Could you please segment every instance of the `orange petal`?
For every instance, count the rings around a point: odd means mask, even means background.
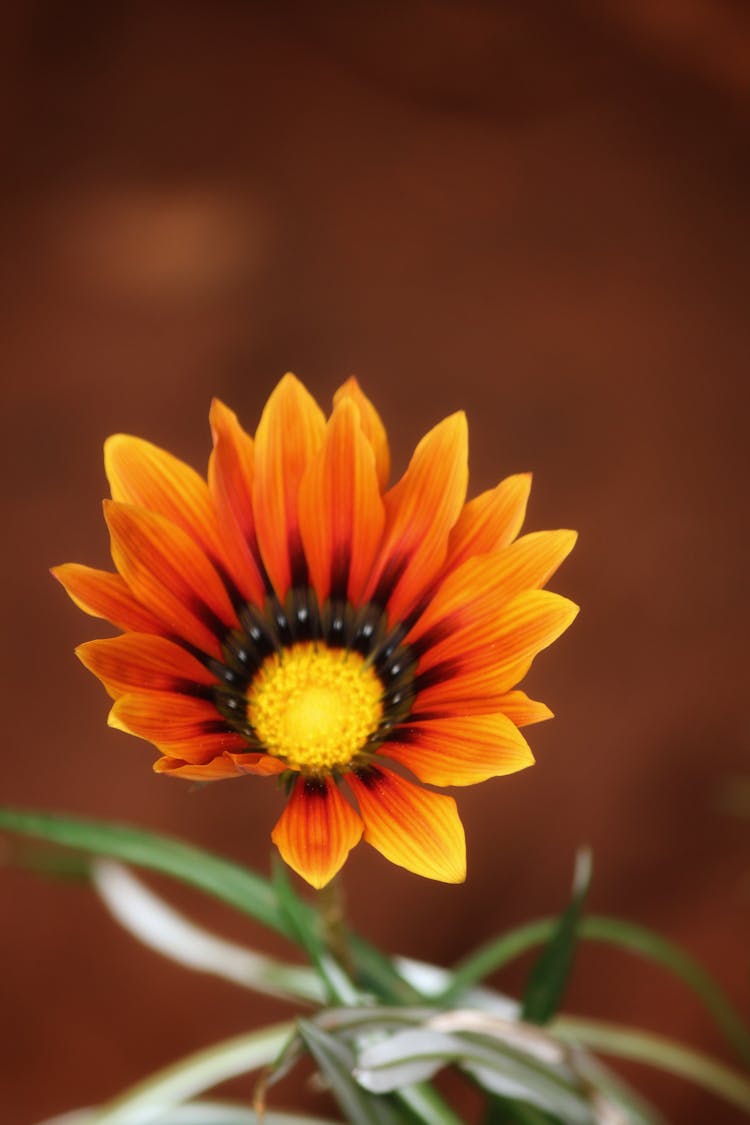
[[[449,535],[463,504],[468,480],[468,435],[464,413],[457,413],[437,425],[420,441],[404,476],[385,496],[386,525],[379,563],[369,585],[368,596],[387,604],[389,620],[392,624],[403,619],[418,600],[421,593],[428,588],[444,563]]]
[[[334,407],[347,398],[358,406],[361,427],[374,452],[377,476],[381,492],[385,492],[390,474],[390,453],[386,430],[377,412],[369,399],[362,391],[356,378],[352,375],[334,394]]]
[[[89,615],[106,619],[119,628],[139,632],[164,632],[164,624],[137,601],[124,579],[118,574],[100,570],[79,564],[69,563],[52,568],[51,573],[63,586],[76,605]]]
[[[411,723],[393,733],[395,742],[386,742],[379,752],[402,763],[423,782],[439,786],[475,784],[492,777],[514,773],[533,764],[533,756],[526,741],[511,721],[504,714],[494,713]]]
[[[300,486],[299,501],[299,525],[312,584],[322,605],[332,592],[334,596],[347,597],[355,606],[359,603],[371,571],[384,526],[385,516],[377,481],[373,451],[360,426],[358,409],[350,399],[344,397],[334,410],[328,425],[324,443],[310,463]]]
[[[154,743],[169,757],[183,758],[193,764],[204,764],[225,751],[241,751],[248,743],[238,734],[229,730],[212,702],[172,692],[153,691],[146,693],[128,693],[118,698],[111,709],[108,720],[110,726]]]
[[[285,862],[304,879],[317,889],[326,885],[342,867],[350,851],[360,840],[363,828],[360,818],[341,794],[333,781],[327,778],[311,778],[299,777],[285,809],[272,832],[272,838]]]
[[[495,620],[493,638],[480,646],[475,645],[471,629],[458,631],[452,638],[454,646],[451,655],[433,667],[423,668],[421,659],[418,668],[418,698],[415,711],[428,711],[449,701],[460,701],[478,696],[495,696],[512,688],[520,679],[537,653],[552,643],[577,617],[578,607],[567,599],[542,589],[524,592],[502,607]],[[422,658],[427,664],[432,656],[432,649]]]
[[[286,374],[272,393],[264,409],[255,437],[255,477],[253,487],[253,505],[259,549],[267,571],[281,601],[292,584],[305,584],[307,579],[299,530],[298,497],[300,482],[311,459],[322,443],[325,431],[325,417],[315,401],[295,376]]]
[[[203,665],[180,646],[161,636],[133,633],[128,633],[117,637],[91,641],[78,646],[76,653],[84,665],[100,679],[111,696],[116,699],[123,694],[135,691],[175,691],[189,694],[201,685],[207,687],[218,682]]]
[[[126,434],[116,434],[107,439],[104,446],[105,470],[111,489],[112,499],[121,503],[150,510],[164,517],[190,535],[214,561],[222,559],[222,548],[215,514],[212,507],[207,483],[190,466],[150,442]]]
[[[573,531],[552,531],[529,534],[499,552],[470,558],[448,576],[407,638],[407,642],[429,647],[419,668],[426,668],[465,649],[466,635],[471,630],[471,645],[478,647],[492,639],[496,632],[497,613],[502,605],[522,592],[545,584],[574,547],[577,536]]]
[[[254,543],[255,535],[252,505],[252,496],[254,473],[254,444],[252,439],[241,426],[236,414],[226,407],[219,399],[213,398],[209,415],[214,447],[212,458],[213,464],[213,482],[209,478],[209,487],[222,512],[230,513],[247,543]]]
[[[252,495],[254,472],[254,447],[252,439],[241,427],[235,413],[215,398],[212,403],[209,415],[214,445],[209,461],[208,482],[211,498],[220,521],[224,550],[230,561],[232,575],[240,591],[247,600],[262,605],[265,592],[264,582],[258,563],[259,558],[252,505]]]
[[[500,706],[499,701],[507,692],[508,687],[523,680],[530,668],[532,660],[528,659],[509,664],[494,664],[488,660],[484,664],[479,660],[466,667],[448,662],[429,672],[430,680],[419,692],[415,706],[419,715],[424,714],[430,717],[459,717],[464,715],[489,714],[497,712]]]
[[[232,752],[230,756],[241,774],[250,773],[261,776],[273,776],[285,772],[288,768],[285,762],[268,754],[247,752],[242,753]]]
[[[425,790],[386,769],[371,767],[356,774],[346,775],[355,794],[365,826],[364,838],[390,861],[419,875],[449,883],[463,882],[466,876],[465,836],[453,798]]]
[[[508,477],[494,488],[469,501],[464,507],[450,535],[447,568],[453,569],[470,556],[498,550],[510,544],[519,532],[524,520],[532,479],[530,472]]]
[[[285,766],[277,760],[263,754],[232,755],[225,753],[202,765],[195,765],[172,757],[162,757],[155,762],[153,768],[155,772],[199,782],[205,782],[239,777],[249,774],[264,775],[283,771]]]
[[[222,582],[203,552],[187,534],[168,520],[154,513],[105,500],[105,516],[111,532],[113,559],[120,573],[137,596],[166,626],[166,630],[215,655],[220,655],[220,638],[227,630],[238,626],[237,619]]]
[[[465,673],[450,679],[446,679],[423,690],[419,695],[419,711],[413,713],[417,719],[461,718],[468,716],[494,714],[499,710],[499,701],[505,693],[497,691],[496,679],[493,670],[482,669],[472,674]],[[528,672],[530,665],[529,661],[514,678],[516,682],[520,682]]]
[[[547,705],[541,702],[531,699],[522,690],[513,690],[500,695],[497,699],[497,707],[518,727],[523,727],[553,718],[553,713]]]

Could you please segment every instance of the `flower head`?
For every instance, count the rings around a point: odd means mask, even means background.
[[[299,381],[287,374],[270,395],[253,440],[226,406],[214,400],[210,416],[213,440],[207,480],[168,453],[138,438],[117,434],[105,444],[105,463],[113,499],[105,502],[115,573],[68,563],[52,571],[81,609],[124,630],[120,636],[84,643],[76,652],[114,699],[109,724],[154,743],[161,752],[155,771],[196,781],[275,774],[285,779],[290,798],[271,836],[288,864],[317,888],[332,879],[361,835],[391,861],[419,874],[452,883],[465,878],[465,839],[453,797],[422,787],[467,785],[521,769],[534,761],[519,728],[550,717],[551,711],[516,688],[537,653],[560,635],[578,611],[569,600],[541,589],[575,543],[572,531],[541,532],[520,537],[531,477],[515,475],[467,503],[467,427],[463,413],[446,418],[421,440],[403,477],[389,489],[389,449],[383,424],[353,378],[338,390],[329,420]]]

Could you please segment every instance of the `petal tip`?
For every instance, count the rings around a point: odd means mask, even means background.
[[[580,612],[581,607],[570,599],[561,595],[553,595],[555,598],[559,607],[559,628],[557,634],[558,637],[570,627],[577,618]]]
[[[331,882],[337,872],[331,874],[319,875],[308,872],[304,875],[300,870],[296,872],[315,890],[321,890]]]
[[[123,700],[118,700],[112,707],[109,712],[107,718],[107,724],[112,728],[127,734],[133,733],[120,716],[120,706]]]
[[[362,837],[363,825],[358,815],[330,780],[310,786],[305,779],[299,778],[281,816],[272,830],[271,837],[285,863],[316,890],[325,886],[343,866],[349,853]]]
[[[122,432],[118,432],[108,436],[104,441],[103,448],[106,461],[107,455],[112,455],[123,442],[129,440],[138,440],[135,438]]]
[[[103,444],[104,466],[107,479],[114,495],[120,484],[120,479],[129,465],[138,454],[150,448],[151,444],[144,439],[124,433],[115,433],[106,438]]]
[[[453,885],[458,885],[466,882],[467,876],[467,865],[465,853],[462,862],[458,863],[454,868],[446,868],[442,874],[433,877],[438,881]]]
[[[308,393],[306,388],[299,377],[291,371],[287,371],[278,382],[272,393],[293,393],[297,394],[301,392]]]
[[[351,374],[336,388],[333,398],[334,404],[343,397],[347,396],[348,392],[353,391],[361,391],[361,387],[355,375]]]
[[[534,474],[532,470],[528,470],[512,474],[501,481],[499,485],[520,487],[525,493],[527,498],[533,484]]]
[[[231,419],[235,417],[235,412],[229,407],[217,396],[213,396],[210,403],[209,410],[209,421],[211,424],[218,423],[226,419]]]
[[[551,538],[555,545],[553,572],[566,560],[573,550],[576,545],[579,536],[577,531],[563,528],[549,533],[531,533],[538,536],[546,535]]]
[[[458,456],[459,450],[462,462],[468,458],[468,452],[469,434],[468,419],[465,411],[459,410],[443,419],[435,428],[434,433],[440,433],[444,441],[448,441],[454,452],[454,456]]]

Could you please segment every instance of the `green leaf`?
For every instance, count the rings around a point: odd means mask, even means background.
[[[397,1095],[402,1104],[412,1111],[416,1118],[428,1125],[463,1125],[461,1121],[433,1087],[426,1083],[416,1083],[398,1091]]]
[[[310,1021],[299,1019],[297,1024],[299,1033],[316,1062],[347,1120],[362,1125],[403,1125],[403,1117],[399,1115],[390,1098],[370,1094],[358,1085],[352,1075],[355,1064],[354,1055],[350,1047],[341,1040],[327,1033]]]
[[[296,939],[288,918],[282,911],[271,883],[242,866],[170,837],[132,826],[72,817],[61,814],[0,808],[0,829],[36,838],[91,854],[120,860],[138,867],[168,875],[208,893],[292,940]],[[366,974],[369,985],[382,999],[395,1002],[418,1002],[422,997],[403,980],[391,962],[361,938],[353,934],[350,944],[357,968]],[[302,910],[312,923],[314,912],[310,906],[300,900]]]
[[[305,950],[311,962],[318,972],[327,994],[329,1001],[345,1005],[356,1005],[361,999],[357,990],[343,969],[326,948],[319,931],[319,919],[296,894],[287,875],[285,866],[279,861],[274,864],[274,878],[273,883],[280,909],[291,931]]]
[[[561,1040],[574,1044],[581,1044],[603,1054],[634,1060],[668,1072],[691,1082],[750,1114],[750,1081],[744,1074],[740,1074],[703,1053],[659,1035],[606,1022],[569,1016],[556,1018],[550,1030]]]
[[[43,839],[92,854],[118,859],[139,867],[164,873],[205,891],[244,912],[270,928],[291,937],[288,925],[278,906],[274,892],[269,882],[237,864],[213,855],[174,838],[127,825],[73,818],[59,814],[0,809],[0,828]]]
[[[6,863],[10,861],[16,867],[52,879],[74,883],[85,883],[90,880],[91,868],[91,858],[36,841],[28,842],[16,842],[9,857],[3,857]]]
[[[97,1111],[91,1121],[91,1125],[133,1125],[134,1120],[140,1125],[158,1121],[160,1116],[226,1080],[270,1064],[295,1028],[292,1023],[283,1023],[232,1038],[191,1054],[140,1082]]]
[[[582,1078],[624,1112],[629,1125],[666,1125],[666,1121],[654,1107],[648,1103],[598,1058],[594,1057],[589,1051],[577,1046],[575,1050],[576,1070]]]
[[[724,992],[707,971],[682,949],[649,929],[619,919],[603,916],[589,916],[581,919],[578,929],[578,939],[598,941],[652,961],[678,978],[694,992],[744,1063],[750,1067],[750,1032],[738,1012]],[[453,972],[452,981],[433,1002],[448,1006],[454,1004],[465,991],[528,950],[549,940],[559,923],[554,919],[539,919],[504,934],[481,947],[460,962]]]
[[[151,1119],[152,1125],[259,1125],[258,1113],[242,1105],[224,1101],[208,1101],[202,1100],[183,1104]],[[271,1112],[264,1115],[262,1125],[342,1125],[341,1122],[298,1114],[279,1112]],[[47,1121],[42,1125],[95,1125],[97,1110],[80,1110]],[[145,1119],[138,1117],[139,1123]]]
[[[359,1040],[363,1034],[379,1033],[427,1018],[430,1013],[429,1009],[413,1010],[395,1007],[381,1008],[356,1007],[350,1008],[327,1009],[317,1014],[311,1021],[323,1033],[337,1032],[331,1037],[345,1048],[342,1055],[350,1065],[354,1062],[353,1043]],[[410,1111],[407,1115],[402,1114],[399,1120],[413,1118],[428,1125],[462,1125],[461,1121],[433,1088],[424,1083],[413,1083],[396,1091],[392,1097]],[[299,1048],[305,1044],[301,1034],[296,1034],[289,1042],[261,1082],[263,1091],[286,1075],[299,1058]]]
[[[494,1097],[489,1099],[482,1125],[559,1125],[559,1120],[532,1105],[510,1099]]]
[[[560,1060],[562,1049],[547,1036],[545,1042],[554,1052],[556,1060],[543,1061],[535,1054],[527,1053],[489,1035],[462,1031],[443,1031],[438,1016],[423,1026],[402,1031],[364,1047],[360,1052],[355,1076],[359,1082],[374,1093],[384,1093],[397,1090],[407,1083],[430,1078],[441,1068],[454,1063],[473,1077],[488,1092],[506,1097],[519,1099],[559,1115],[561,1120],[572,1125],[593,1125],[594,1117],[588,1098],[588,1090],[569,1066]]]
[[[509,1003],[508,998],[484,988],[471,991],[469,1009],[436,1013],[433,1007],[367,1007],[328,1009],[314,1016],[317,1025],[351,1041],[361,1049],[364,1044],[386,1042],[402,1029],[426,1027],[441,1030],[475,1032],[505,1044],[530,1062],[565,1063],[567,1054],[564,1045],[547,1030],[518,1022],[517,1007]],[[601,1091],[609,1100],[622,1106],[627,1112],[630,1125],[664,1125],[659,1115],[580,1046],[567,1059],[566,1064],[587,1088]],[[448,976],[447,971],[419,964],[418,982],[428,995]],[[428,1123],[452,1120],[433,1111],[419,1115]],[[409,1064],[408,1054],[399,1049],[396,1053],[396,1062]],[[417,1071],[398,1077],[414,1081]],[[368,1077],[358,1070],[357,1076],[368,1086]],[[503,1121],[509,1121],[506,1100]],[[423,1074],[433,1072],[431,1065]],[[404,1089],[398,1092],[403,1101]]]
[[[93,886],[114,918],[130,933],[151,949],[193,970],[210,973],[255,991],[298,1002],[302,1000],[317,1005],[325,1002],[324,990],[316,973],[309,967],[282,963],[213,934],[199,926],[173,907],[137,878],[127,867],[107,858],[89,861]]]
[[[646,928],[614,918],[595,916],[583,919],[580,929],[580,937],[608,944],[650,960],[670,972],[691,989],[711,1015],[729,1043],[746,1066],[750,1067],[750,1030],[723,990],[708,972],[683,949]]]
[[[387,956],[355,934],[349,933],[349,947],[353,955],[358,972],[358,982],[363,990],[371,992],[384,1001],[395,1004],[413,1005],[423,1002],[424,995],[402,975]]]
[[[333,1032],[338,1037],[358,1039],[363,1035],[370,1037],[376,1032],[379,1038],[381,1033],[388,1033],[420,1024],[434,1014],[431,1007],[411,1008],[400,1006],[379,1006],[367,1005],[354,1007],[328,1008],[316,1014],[315,1019],[316,1025],[328,1032]]]
[[[453,1006],[465,992],[528,950],[549,941],[559,921],[553,918],[545,918],[526,923],[487,942],[459,961],[450,974],[451,980],[442,991],[432,997],[434,1003],[440,1006]]]
[[[577,939],[580,918],[588,891],[591,877],[591,852],[587,849],[581,849],[577,854],[571,900],[561,917],[553,934],[532,969],[522,999],[522,1019],[537,1024],[546,1024],[558,1010],[571,970]]]

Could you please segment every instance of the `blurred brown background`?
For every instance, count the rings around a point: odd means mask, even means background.
[[[704,960],[746,1010],[750,923],[750,822],[726,814],[720,797],[729,777],[747,772],[746,637],[748,627],[745,480],[747,436],[748,146],[750,19],[746,4],[721,0],[573,2],[225,3],[9,4],[4,13],[2,292],[6,496],[3,802],[130,820],[179,835],[267,869],[270,830],[281,808],[273,787],[261,782],[219,784],[201,791],[152,775],[150,747],[105,728],[106,695],[73,657],[72,646],[107,629],[75,611],[46,570],[69,559],[107,565],[101,440],[113,430],[137,432],[204,467],[209,399],[219,393],[253,429],[264,399],[282,372],[292,368],[323,401],[354,370],[387,419],[399,471],[419,436],[444,414],[464,406],[471,422],[473,491],[528,467],[537,474],[528,528],[577,526],[581,545],[554,585],[584,605],[573,631],[537,664],[528,684],[559,716],[531,733],[538,767],[458,794],[470,844],[469,882],[457,889],[417,880],[360,846],[345,872],[354,923],[388,949],[448,963],[497,930],[561,906],[576,844],[591,842],[597,861],[592,907],[654,926]],[[169,965],[122,934],[89,892],[9,871],[2,875],[0,1010],[3,1014],[1,1122],[18,1125],[98,1100],[194,1048],[282,1015],[286,1009]],[[567,1008],[656,1028],[722,1054],[719,1038],[690,996],[652,969],[608,951],[585,949]],[[741,1117],[675,1080],[627,1068],[675,1123],[733,1122]],[[177,899],[228,935],[271,949],[264,934],[184,892]],[[327,1107],[294,1080],[278,1092],[278,1103]]]

